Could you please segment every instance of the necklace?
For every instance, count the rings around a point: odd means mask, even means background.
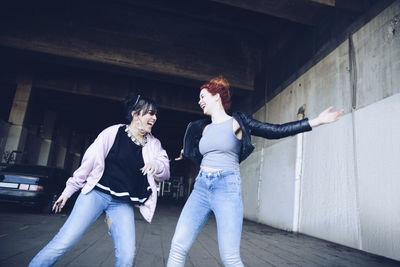
[[[146,145],[147,141],[147,135],[145,135],[143,136],[143,140],[141,141],[130,131],[129,126],[130,125],[126,125],[125,131],[127,134],[127,135],[135,144],[144,147],[142,146]]]

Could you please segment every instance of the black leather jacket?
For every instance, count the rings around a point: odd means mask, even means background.
[[[302,120],[281,124],[274,124],[264,123],[254,119],[250,116],[246,115],[241,112],[235,112],[232,116],[237,120],[242,130],[242,143],[239,158],[239,162],[245,160],[251,153],[254,149],[254,147],[251,143],[251,135],[272,139],[277,139],[297,134],[303,132],[312,130],[307,118]],[[211,123],[211,118],[191,122],[187,127],[184,138],[183,157],[189,159],[200,166],[203,157],[199,151],[199,143],[205,126]]]

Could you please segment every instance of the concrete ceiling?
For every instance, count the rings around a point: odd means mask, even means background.
[[[280,59],[285,50],[298,43],[298,37],[314,38],[312,42],[318,44],[318,31],[340,24],[337,18],[342,18],[349,22],[367,9],[373,0],[252,0],[172,1],[152,0],[141,1],[125,0],[91,0],[36,1],[20,0],[16,1],[2,1],[0,5],[0,54],[2,58],[2,77],[12,77],[22,65],[34,72],[34,86],[46,89],[119,100],[132,91],[142,92],[157,100],[162,108],[193,113],[201,113],[196,103],[198,88],[202,83],[219,74],[224,75],[232,85],[234,97],[241,100],[257,97],[257,88],[266,86],[267,73],[273,63]],[[314,46],[303,54],[311,55],[318,49],[318,45]],[[297,63],[302,64],[306,56]],[[327,22],[325,18],[335,18]]]

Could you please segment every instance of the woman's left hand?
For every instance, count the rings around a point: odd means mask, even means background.
[[[179,161],[183,159],[183,149],[181,149],[179,157],[175,158],[175,161]]]
[[[153,174],[157,173],[157,171],[158,169],[156,164],[152,162],[148,162],[150,163],[145,164],[143,168],[139,169],[141,170],[143,174],[147,175],[148,174]]]
[[[340,110],[332,113],[333,107],[330,107],[320,113],[318,117],[309,121],[309,123],[311,127],[315,127],[320,125],[329,123],[337,121],[340,118],[341,114],[345,111],[342,109]]]

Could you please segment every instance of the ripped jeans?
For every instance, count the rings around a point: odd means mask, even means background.
[[[114,243],[116,260],[115,266],[132,266],[135,253],[135,230],[133,206],[129,203],[113,199],[110,195],[97,191],[95,189],[86,194],[80,194],[69,217],[57,234],[33,259],[30,263],[28,267],[45,266],[52,266],[56,261],[76,244],[90,225],[105,211],[107,218],[111,221],[110,232]]]
[[[200,170],[193,190],[182,211],[176,227],[171,246],[167,267],[184,267],[186,256],[189,251],[199,232],[206,222],[212,211],[216,218],[220,256],[224,265],[231,267],[244,267],[240,255],[240,245],[243,217],[243,209],[241,193],[241,180],[239,172],[231,171],[222,171],[208,172]]]

